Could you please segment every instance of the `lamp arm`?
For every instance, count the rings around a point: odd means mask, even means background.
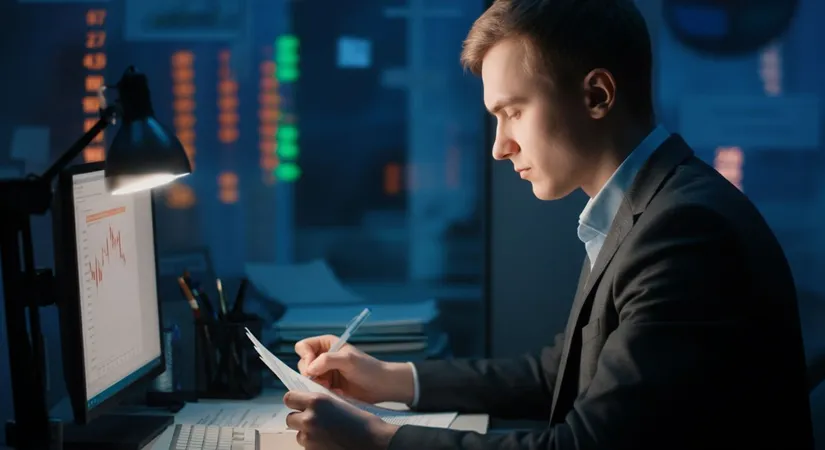
[[[116,106],[110,106],[101,110],[101,117],[95,124],[54,162],[43,174],[40,179],[50,186],[52,180],[76,158],[104,129],[108,127],[113,120],[116,114]]]

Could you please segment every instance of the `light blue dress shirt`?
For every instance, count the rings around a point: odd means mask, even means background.
[[[660,146],[671,136],[663,126],[657,126],[626,158],[598,193],[588,201],[579,218],[578,237],[584,244],[590,264],[592,268],[610,230],[612,223],[623,200],[625,193],[631,186],[638,172],[654,152]]]

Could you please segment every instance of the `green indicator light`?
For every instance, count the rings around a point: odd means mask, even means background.
[[[280,66],[288,66],[293,67],[297,66],[298,62],[299,62],[299,58],[297,54],[285,54],[279,53],[276,59],[276,64]]]
[[[297,67],[300,58],[298,54],[293,52],[278,52],[276,55],[275,62],[276,64],[286,66],[293,67]]]
[[[292,160],[297,159],[299,153],[299,149],[297,145],[293,143],[282,143],[278,145],[278,156],[286,160]]]
[[[282,65],[277,66],[277,79],[281,82],[287,82],[287,83],[296,81],[299,77],[299,70],[296,68],[285,67]]]
[[[299,45],[299,40],[297,36],[293,35],[282,35],[277,38],[276,43],[276,48],[279,53],[285,50],[296,52]]]
[[[299,41],[297,37],[293,35],[284,35],[277,38],[275,45],[276,76],[279,81],[288,83],[296,81],[299,77],[300,72],[298,67],[299,59],[298,49],[299,47]]]
[[[276,177],[280,180],[286,182],[293,182],[297,180],[301,175],[301,171],[299,167],[295,163],[291,162],[281,162],[274,170]]]
[[[277,153],[281,161],[273,172],[276,178],[283,182],[295,182],[301,175],[301,170],[295,161],[299,155],[298,137],[299,133],[296,126],[289,124],[281,124],[276,132],[277,148]],[[295,82],[300,76],[299,63],[300,59],[299,54],[300,41],[296,35],[283,35],[276,38],[274,57],[276,65],[276,78],[283,83]]]
[[[298,138],[298,132],[297,128],[293,125],[281,125],[277,130],[276,134],[276,138],[280,144],[291,142],[297,142]]]

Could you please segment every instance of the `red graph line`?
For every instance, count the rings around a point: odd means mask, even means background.
[[[95,255],[94,260],[88,263],[88,269],[92,279],[98,288],[103,280],[104,270],[110,263],[111,252],[115,250],[114,256],[118,259],[125,265],[126,261],[126,256],[123,251],[120,231],[115,231],[110,225],[108,231],[105,242],[101,247],[99,255]]]

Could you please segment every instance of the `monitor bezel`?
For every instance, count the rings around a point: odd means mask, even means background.
[[[156,289],[160,351],[159,364],[97,405],[90,408],[88,404],[85,374],[85,360],[83,356],[83,344],[79,272],[75,234],[76,228],[75,224],[73,176],[105,170],[105,165],[102,161],[75,165],[63,170],[59,175],[53,203],[53,230],[55,253],[55,277],[57,285],[57,302],[60,319],[60,329],[64,378],[74,417],[74,422],[78,424],[86,424],[120,404],[123,400],[145,388],[151,381],[166,370],[162,310],[158,285],[158,260],[156,210],[154,198],[150,190],[150,208],[152,219],[154,262],[156,277]]]

